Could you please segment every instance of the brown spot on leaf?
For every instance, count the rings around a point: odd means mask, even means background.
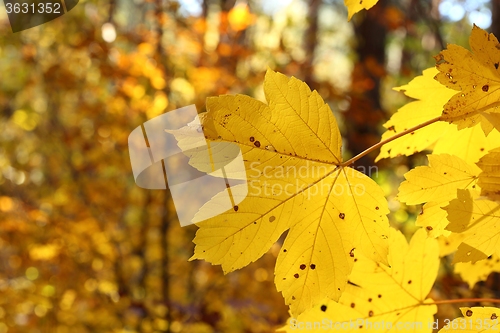
[[[354,248],[353,247],[349,253],[350,257],[354,257],[354,252],[352,252],[356,249]]]
[[[233,208],[235,212],[236,211],[237,212],[239,208],[236,204]]]
[[[466,311],[466,316],[470,317],[470,315],[471,317],[473,313],[472,310],[470,310],[470,309]]]
[[[498,318],[496,314],[497,313],[493,313],[491,316],[491,320],[494,320]]]
[[[292,296],[292,300],[295,300],[296,299],[295,296]]]
[[[498,70],[499,65],[498,61],[497,63],[494,64],[496,70],[497,68]]]
[[[271,222],[275,221],[276,217],[275,219],[275,216],[272,216],[269,218],[269,222]]]
[[[249,140],[251,141],[249,142],[254,142],[255,140],[256,139],[252,136],[252,138],[251,136]]]
[[[350,305],[352,309],[353,308],[355,307],[355,303],[351,303]]]
[[[259,141],[255,141],[254,144],[256,147],[260,147],[261,145]]]
[[[411,284],[412,282],[412,280],[408,280],[408,284]]]
[[[371,317],[374,315],[374,314],[372,310],[370,310],[368,314],[370,318]]]
[[[484,92],[488,92],[489,88],[489,85],[484,85],[482,88],[482,89]]]
[[[305,264],[301,264],[300,267],[301,270],[303,270],[307,267],[306,266]]]
[[[288,251],[285,249],[282,251],[286,253]]]
[[[372,302],[372,298],[368,298],[368,302]]]
[[[375,207],[376,210],[380,210],[379,209],[378,205],[377,207]]]
[[[380,294],[378,294],[378,298],[381,298],[383,296]]]
[[[432,226],[428,226],[425,228],[429,231],[432,231],[433,229],[433,227]]]
[[[299,274],[297,273],[295,273],[294,276],[295,278],[299,278]]]
[[[311,264],[310,267],[313,271],[316,267],[316,265],[315,264]]]
[[[393,126],[395,125],[391,126],[387,129],[390,131],[395,131],[395,126]]]
[[[344,219],[345,218],[345,214],[344,213],[340,213],[339,216],[340,219]]]
[[[327,306],[325,305],[321,305],[321,309],[320,307],[321,311],[326,312],[327,308]]]

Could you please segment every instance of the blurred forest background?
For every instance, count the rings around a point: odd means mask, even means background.
[[[203,112],[206,96],[241,93],[263,99],[262,83],[267,67],[304,80],[330,104],[342,128],[346,159],[379,141],[383,123],[408,99],[390,89],[405,83],[435,63],[433,57],[450,42],[468,47],[467,41],[473,23],[500,36],[500,0],[381,0],[372,10],[360,12],[348,23],[346,10],[341,0],[251,0],[247,2],[230,0],[83,0],[67,14],[51,22],[16,34],[12,33],[4,7],[0,11],[0,333],[203,332],[271,332],[288,319],[287,307],[273,284],[273,271],[279,243],[257,262],[224,277],[221,268],[201,261],[189,262],[196,226],[180,227],[168,191],[141,189],[134,184],[126,140],[132,130],[147,120],[168,111],[191,104]],[[402,206],[394,199],[403,175],[411,166],[425,164],[425,153],[378,162],[378,173],[371,175],[384,189],[389,200],[391,224],[411,235],[419,208]],[[440,299],[494,295],[492,290],[499,287],[496,274],[471,290],[445,264],[432,297]],[[442,307],[439,315],[452,319],[458,306]],[[361,160],[360,165],[371,166],[376,153]]]

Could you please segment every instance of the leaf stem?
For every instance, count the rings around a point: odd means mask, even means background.
[[[500,299],[486,298],[464,298],[460,299],[455,299],[445,300],[435,301],[431,303],[424,303],[425,306],[427,304],[432,305],[450,304],[455,303],[462,303],[481,302],[500,303]]]
[[[398,138],[413,132],[419,129],[427,126],[438,121],[440,121],[442,116],[438,116],[438,117],[431,119],[413,127],[408,129],[393,136],[374,145],[343,163],[340,164],[341,167],[346,167],[375,150],[379,148],[385,144],[390,142]]]

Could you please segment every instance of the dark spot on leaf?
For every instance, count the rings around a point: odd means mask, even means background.
[[[233,207],[234,209],[234,211],[238,211],[239,207],[237,205]]]
[[[295,278],[299,278],[299,274],[297,273],[295,273],[294,276]]]
[[[272,216],[269,218],[269,222],[271,222],[275,221],[276,217],[275,219],[275,216]]]
[[[499,65],[498,61],[497,63],[494,64],[496,70],[497,68],[498,70]]]
[[[259,141],[255,141],[254,144],[256,147],[260,147],[261,145]]]
[[[350,305],[352,309],[353,308],[355,307],[355,303],[351,303]]]
[[[408,284],[411,284],[412,282],[412,280],[410,280],[409,279]]]
[[[444,175],[448,174],[446,173],[448,172],[444,172]]]
[[[313,271],[316,267],[316,265],[315,264],[311,264],[310,267]]]
[[[327,306],[325,305],[321,305],[321,309],[320,307],[321,311],[326,312],[327,308]]]
[[[285,250],[284,248],[283,252],[287,252],[286,248]]]
[[[371,309],[368,314],[370,318],[371,317],[372,317],[374,313],[373,312]]]
[[[395,131],[395,126],[391,126],[387,129],[390,131]]]
[[[497,313],[493,313],[491,316],[491,320],[494,320],[498,318],[496,314]]]
[[[425,228],[429,231],[432,231],[433,230],[432,226],[428,226]]]
[[[485,150],[484,148],[480,148],[480,150],[481,152]]]
[[[354,257],[354,252],[352,252],[356,249],[354,248],[353,247],[349,253],[350,257]]]
[[[254,142],[255,140],[255,138],[254,137],[250,137],[249,141],[250,139],[250,142]]]
[[[378,205],[377,207],[375,207],[376,210],[380,210],[379,209]]]
[[[484,85],[482,88],[482,89],[484,92],[488,92],[489,88],[489,86],[488,85]]]
[[[254,220],[254,224],[257,224],[256,220],[255,222]]]
[[[470,309],[466,311],[466,316],[470,317],[470,315],[471,317],[473,313],[472,310],[470,310]]]
[[[292,300],[295,300],[296,299],[295,296],[292,296]]]
[[[378,294],[378,298],[381,298],[383,296],[380,294]]]
[[[354,262],[357,262],[358,259],[356,258],[355,257]]]
[[[306,266],[305,264],[301,264],[300,267],[301,270],[303,270],[307,267]]]
[[[344,219],[345,218],[345,214],[344,213],[340,213],[339,216],[340,219]]]

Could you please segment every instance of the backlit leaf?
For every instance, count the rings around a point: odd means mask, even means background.
[[[373,180],[351,168],[341,166],[341,138],[336,121],[329,107],[323,101],[316,91],[312,91],[301,81],[268,70],[264,84],[264,88],[268,105],[246,96],[223,96],[207,99],[207,112],[202,118],[202,125],[213,130],[204,132],[209,145],[219,142],[235,143],[240,147],[247,172],[248,194],[243,198],[242,184],[231,188],[234,197],[242,202],[224,213],[201,222],[195,238],[195,253],[191,259],[203,259],[215,264],[220,264],[226,273],[245,266],[263,255],[286,229],[290,229],[278,259],[275,275],[277,287],[283,294],[292,311],[296,315],[317,304],[324,297],[339,298],[346,285],[353,261],[352,253],[353,249],[374,260],[386,263],[389,230],[387,217],[388,209],[382,190]],[[221,193],[201,208],[194,219],[199,220],[209,217],[222,200]]]
[[[447,207],[444,207],[448,214],[448,219],[450,223],[446,229],[456,233],[466,233],[466,237],[460,245],[454,258],[454,262],[474,262],[484,259],[493,254],[500,255],[500,203],[487,200],[476,200],[480,195],[478,190],[467,190],[459,189],[457,193],[457,198],[451,201]]]
[[[499,329],[497,316],[500,314],[500,309],[492,307],[464,307],[460,309],[463,316],[455,319],[444,326],[438,333],[459,332],[468,332],[472,333],[477,332],[495,332]]]
[[[286,326],[280,329],[284,331],[291,332],[301,329],[314,332],[322,332],[328,330],[339,330],[348,332],[371,331],[396,332],[404,330],[406,332],[431,332],[433,317],[437,310],[436,305],[430,305],[431,299],[426,298],[430,291],[437,275],[439,264],[437,240],[427,237],[424,229],[419,229],[412,238],[409,245],[401,232],[392,230],[388,259],[390,267],[361,256],[356,255],[356,261],[349,281],[351,282],[338,302],[326,299],[322,303],[298,316],[291,318]]]
[[[400,108],[384,125],[387,130],[382,136],[381,141],[385,140],[393,136],[406,130],[438,116],[442,113],[443,107],[456,92],[437,82],[433,77],[439,72],[434,68],[429,68],[423,71],[423,75],[415,77],[409,84],[394,89],[398,91],[402,91],[407,96],[416,99]],[[418,130],[409,135],[401,137],[382,146],[376,160],[403,155],[410,155],[428,148],[446,133],[449,125],[443,122],[437,122]]]
[[[347,7],[348,11],[348,20],[350,20],[354,14],[364,9],[369,9],[373,7],[378,1],[379,0],[344,0],[345,6]]]
[[[482,171],[479,175],[479,180],[478,184],[481,188],[481,195],[485,196],[492,200],[500,201],[500,147],[490,151],[488,154],[481,158],[477,165]]]
[[[459,91],[449,101],[444,108],[442,120],[457,124],[459,129],[475,126],[480,123],[483,130],[487,135],[495,127],[500,130],[499,108],[500,102],[500,72],[499,67],[500,61],[499,42],[495,36],[474,25],[469,41],[472,52],[460,46],[449,44],[447,48],[435,57],[437,62],[436,66],[440,72],[435,76],[438,81],[449,88]]]
[[[428,155],[429,162],[429,166],[421,166],[414,169],[405,174],[406,180],[400,185],[398,197],[401,201],[410,204],[419,204],[425,202],[444,202],[455,198],[457,188],[468,188],[474,186],[479,170],[474,164],[469,164],[454,155],[442,154],[440,155]]]

